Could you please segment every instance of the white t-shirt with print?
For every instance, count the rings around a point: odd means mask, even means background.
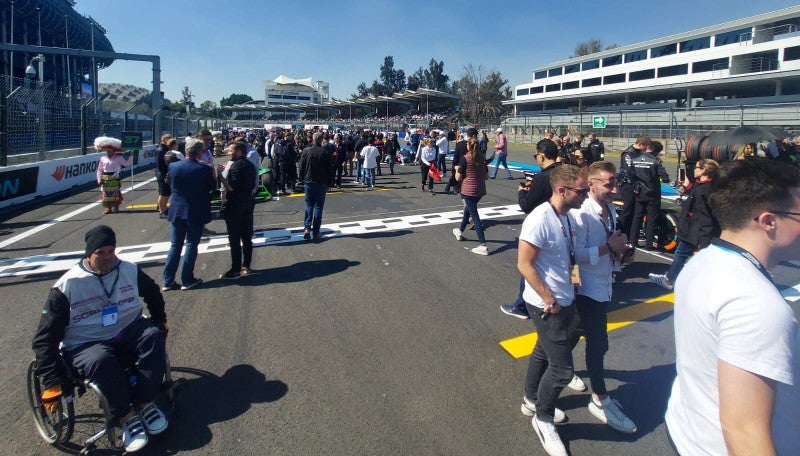
[[[569,273],[570,261],[569,249],[567,241],[575,237],[574,230],[577,222],[569,215],[559,217],[550,203],[543,203],[536,207],[524,220],[519,239],[541,248],[534,266],[540,276],[550,290],[559,305],[566,307],[572,304],[575,294],[574,286],[571,282]],[[545,307],[542,299],[526,280],[523,299],[528,303],[540,308]],[[566,237],[565,230],[569,233]],[[570,227],[572,231],[570,236]]]
[[[665,419],[671,437],[681,454],[727,454],[719,417],[719,396],[717,366],[718,359],[755,374],[786,384],[793,384],[792,365],[797,334],[797,324],[792,310],[772,283],[750,261],[739,254],[713,244],[699,252],[686,264],[675,284],[675,300],[674,315],[677,377],[674,381]],[[743,390],[740,400],[747,400],[747,392]]]

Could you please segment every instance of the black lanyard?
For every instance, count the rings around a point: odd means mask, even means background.
[[[104,276],[102,276],[93,273],[100,283],[101,287],[109,300],[114,292],[116,288],[120,274],[118,269],[120,262],[118,261],[114,268],[108,273]],[[102,278],[109,275],[112,271],[116,271],[116,275],[110,289],[110,291],[106,288],[104,282]]]
[[[559,222],[562,232],[564,236],[567,241],[570,259],[571,265],[577,264],[574,248],[571,225],[568,213],[565,217],[567,222],[567,228],[565,228],[558,213],[552,203],[549,203],[555,215]]]
[[[759,260],[756,258],[749,252],[734,244],[718,238],[714,238],[710,243],[726,251],[738,254],[746,259],[775,286],[772,276]]]
[[[601,205],[605,207],[606,213],[606,219],[602,221],[603,226],[607,234],[607,237],[609,237],[613,234],[614,230],[614,223],[612,217],[611,211],[611,207],[606,202],[602,202]],[[599,215],[600,215],[602,220],[602,211]]]

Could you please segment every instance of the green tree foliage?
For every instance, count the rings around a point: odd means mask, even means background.
[[[401,69],[395,71],[393,56],[385,56],[384,63],[380,68],[380,86],[385,92],[380,95],[391,96],[393,93],[405,91],[406,87],[406,79],[405,72]]]
[[[573,53],[570,57],[571,58],[583,56],[591,54],[618,47],[615,43],[604,47],[602,41],[598,39],[591,39],[589,40],[577,43]]]
[[[444,73],[444,62],[431,59],[427,69],[420,68],[407,78],[404,70],[394,68],[394,61],[392,56],[386,56],[383,63],[380,67],[379,80],[373,80],[369,87],[365,82],[361,82],[357,87],[351,98],[359,98],[371,96],[390,96],[397,92],[401,92],[407,89],[415,90],[421,87],[448,92],[452,90],[449,83],[450,77]]]
[[[462,106],[461,111],[466,118],[474,120],[487,117],[496,117],[503,114],[507,109],[503,107],[502,102],[511,98],[511,90],[506,79],[498,71],[493,70],[486,75],[482,66],[476,66],[470,64],[465,67],[462,76],[453,84],[455,93],[461,97]]]
[[[452,88],[449,83],[450,77],[444,73],[444,62],[431,59],[427,70],[420,67],[413,74],[409,76],[407,86],[411,90],[416,90],[420,88],[424,88],[446,92],[451,92]]]
[[[220,106],[232,106],[238,104],[246,103],[254,100],[249,95],[243,94],[232,94],[228,97],[222,98],[220,102]]]

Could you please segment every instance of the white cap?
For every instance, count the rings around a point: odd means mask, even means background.
[[[503,129],[501,128],[497,128],[496,132],[503,132]]]

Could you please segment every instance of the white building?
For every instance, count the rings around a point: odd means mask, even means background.
[[[551,63],[533,69],[531,81],[515,86],[513,99],[504,103],[513,106],[515,115],[550,113],[581,112],[630,105],[689,107],[722,104],[733,99],[774,100],[797,98],[800,92],[800,5],[653,40],[615,48],[592,54]]]
[[[312,78],[296,79],[281,75],[273,80],[265,81],[265,104],[268,105],[317,104],[329,101],[329,83],[321,81],[312,82]]]

